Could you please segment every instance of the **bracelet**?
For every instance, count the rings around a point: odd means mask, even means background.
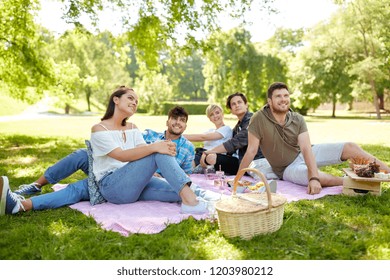
[[[320,179],[317,177],[311,177],[309,180],[309,182],[313,180],[315,180],[319,182],[320,182]]]

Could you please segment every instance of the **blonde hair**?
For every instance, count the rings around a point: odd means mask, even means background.
[[[222,107],[218,104],[210,104],[206,109],[206,113],[207,117],[211,117],[210,116],[217,108],[220,109],[223,114],[223,111]]]

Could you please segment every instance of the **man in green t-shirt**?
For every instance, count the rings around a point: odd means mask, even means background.
[[[251,119],[248,129],[248,147],[244,157],[241,162],[239,169],[248,167],[259,147],[270,164],[275,174],[281,179],[302,185],[308,185],[308,194],[317,194],[321,192],[322,187],[331,186],[342,185],[342,178],[327,174],[318,170],[318,167],[333,164],[338,164],[351,158],[357,157],[373,159],[380,165],[380,169],[390,172],[390,168],[385,164],[370,154],[361,149],[357,144],[349,142],[342,143],[318,144],[312,146],[304,117],[290,109],[290,94],[287,85],[280,82],[272,83],[268,90],[267,103],[263,108],[255,113]]]

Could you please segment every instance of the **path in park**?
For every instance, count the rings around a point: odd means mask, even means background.
[[[44,98],[38,102],[37,103],[30,106],[20,114],[16,115],[4,116],[0,116],[0,122],[14,121],[16,120],[37,119],[65,117],[67,116],[65,115],[50,113],[49,110],[49,105],[50,99],[48,98]]]

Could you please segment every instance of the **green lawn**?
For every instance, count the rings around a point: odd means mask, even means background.
[[[59,209],[24,213],[0,217],[0,259],[5,260],[24,259],[28,260],[37,259],[84,259],[89,260],[104,259],[150,259],[209,260],[213,259],[318,260],[377,260],[390,259],[390,194],[389,187],[386,183],[381,197],[371,195],[352,197],[342,195],[326,197],[312,201],[302,201],[290,203],[285,206],[284,222],[280,230],[272,234],[254,237],[251,241],[225,238],[218,229],[217,223],[210,221],[197,221],[190,219],[176,225],[170,225],[161,233],[151,235],[135,234],[126,238],[117,233],[103,230],[93,219],[67,207]],[[9,177],[13,190],[20,184],[33,181],[49,166],[72,151],[83,146],[83,139],[88,138],[90,126],[98,121],[99,117],[93,116],[0,122],[0,173]],[[349,118],[337,120],[327,118],[307,117],[313,143],[329,141],[350,140],[363,144],[364,148],[390,165],[389,120],[380,121],[362,118],[357,120]],[[149,117],[140,115],[134,118],[134,122],[142,129],[149,127],[161,131],[165,128],[166,117]],[[204,116],[191,116],[188,126],[188,132],[200,132],[211,125]],[[325,169],[329,172],[341,175],[340,170],[343,165]],[[85,177],[80,172],[65,181],[71,182]],[[228,124],[233,125],[236,121],[229,117]],[[51,191],[50,186],[46,186],[44,192]]]

